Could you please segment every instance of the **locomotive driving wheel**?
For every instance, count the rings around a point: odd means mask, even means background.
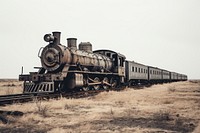
[[[83,80],[85,86],[83,86],[82,90],[85,91],[89,91],[90,89],[90,87],[86,84],[88,84],[88,80],[89,79],[85,78]]]
[[[109,85],[109,79],[106,77],[104,77],[103,82],[103,89],[107,90],[109,88],[108,83]]]
[[[82,88],[84,91],[89,91],[89,86],[86,86]]]
[[[111,83],[111,87],[114,88],[118,87],[117,86],[117,79],[115,78],[111,78],[110,83]]]
[[[93,87],[95,90],[99,90],[100,89],[100,85],[98,84],[94,85]],[[100,82],[100,79],[97,77],[94,78],[94,84],[96,81],[96,83]]]

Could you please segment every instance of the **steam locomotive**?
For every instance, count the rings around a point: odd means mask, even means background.
[[[125,56],[121,54],[111,50],[106,50],[104,49],[100,50],[92,51],[92,44],[88,42],[81,42],[77,50],[77,38],[67,38],[67,46],[60,44],[60,32],[53,32],[53,34],[46,34],[43,39],[49,44],[43,48],[43,46],[39,51],[39,55],[41,62],[41,67],[38,68],[38,72],[30,72],[30,74],[23,74],[19,75],[19,80],[24,82],[23,89],[24,93],[40,93],[59,92],[63,93],[74,90],[83,91],[104,89],[115,88],[122,85],[131,85],[143,83],[164,82],[178,81],[187,80],[187,76],[183,74],[180,74],[161,69],[148,66],[131,61],[127,61]]]

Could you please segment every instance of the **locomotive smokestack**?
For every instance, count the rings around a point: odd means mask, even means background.
[[[61,32],[53,32],[53,35],[49,34],[46,34],[44,37],[44,39],[45,41],[51,43],[49,44],[59,45],[60,43],[60,36]]]
[[[76,45],[77,38],[67,38],[67,44],[69,48],[77,49],[77,43]]]
[[[53,35],[55,38],[53,42],[53,44],[58,45],[60,44],[60,38],[61,32],[53,32]]]

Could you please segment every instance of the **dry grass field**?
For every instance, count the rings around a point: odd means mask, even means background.
[[[22,93],[22,84],[24,83],[17,81],[19,80],[13,79],[0,79],[0,95],[3,95],[16,94]]]
[[[78,99],[69,99],[61,98],[58,100],[40,101],[36,99],[32,102],[22,104],[18,103],[11,105],[3,106],[5,107],[0,106],[0,132],[16,133],[27,132],[34,132],[63,133],[70,132],[74,133],[81,132],[96,132],[105,133],[114,132],[118,133],[125,132],[148,133],[160,132],[173,133],[191,133],[189,132],[200,133],[200,81],[187,81],[185,82],[179,82],[160,85],[154,85],[150,87],[141,89],[128,88],[120,92],[111,91],[109,92],[103,92],[95,96]],[[0,82],[0,94],[11,94],[6,90],[12,88],[14,92],[19,93],[21,92],[20,87],[22,83],[14,81],[10,83],[6,82]],[[10,113],[4,111],[18,111],[23,112],[23,114],[10,112]]]

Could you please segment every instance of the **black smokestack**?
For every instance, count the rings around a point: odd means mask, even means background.
[[[61,32],[53,32],[53,35],[55,39],[54,38],[53,44],[55,45],[59,45],[60,43],[60,38]]]

